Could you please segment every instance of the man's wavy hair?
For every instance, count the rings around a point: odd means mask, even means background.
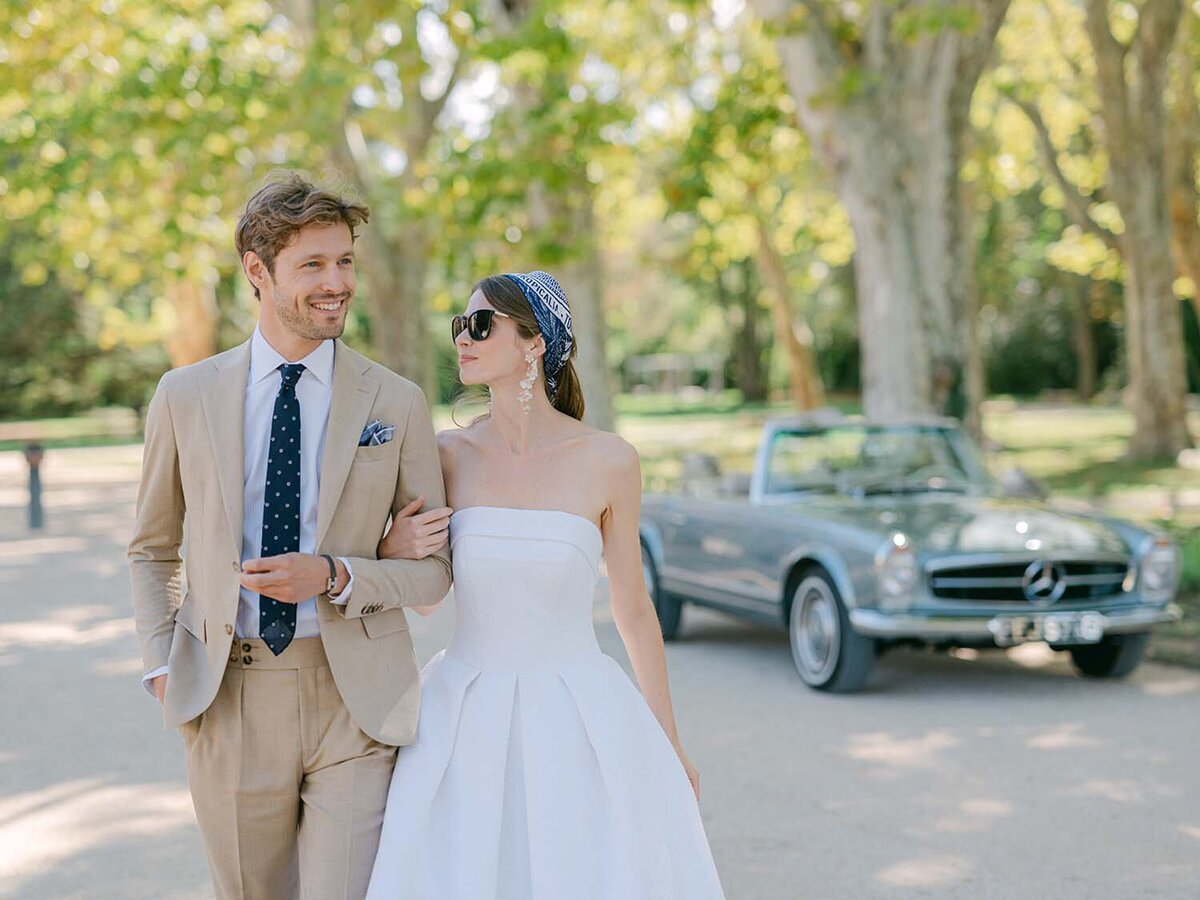
[[[302,229],[311,225],[327,225],[341,222],[347,224],[354,239],[358,226],[369,221],[369,211],[366,205],[316,185],[301,172],[290,171],[281,173],[282,177],[267,184],[252,196],[238,222],[235,233],[236,248],[240,259],[249,251],[255,251],[273,278],[275,259]],[[255,297],[259,297],[259,290],[254,288]]]

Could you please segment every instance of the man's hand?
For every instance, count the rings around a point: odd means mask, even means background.
[[[453,510],[447,506],[417,513],[426,499],[422,496],[417,498],[393,516],[392,524],[379,545],[377,554],[380,559],[422,559],[434,553],[447,543],[449,523]]]
[[[281,602],[298,603],[324,592],[329,573],[328,563],[318,555],[293,552],[270,557],[250,560],[243,563],[239,581],[243,587]],[[339,572],[339,582],[343,581],[342,566],[339,561],[337,565]]]
[[[154,694],[160,704],[164,702],[165,693],[167,685],[168,675],[164,674],[151,679],[151,687]]]

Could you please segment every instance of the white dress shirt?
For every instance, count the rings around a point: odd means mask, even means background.
[[[242,562],[261,557],[266,474],[274,405],[281,383],[280,365],[290,362],[277,352],[256,327],[251,341],[249,373],[245,398],[244,433]],[[332,394],[335,342],[326,339],[308,357],[295,361],[306,367],[294,388],[301,410],[301,480],[299,553],[315,553],[320,471]],[[234,634],[240,638],[259,638],[259,594],[241,587]],[[315,596],[297,603],[296,639],[320,636]],[[349,582],[332,603],[344,604],[350,596],[354,582],[352,569],[345,558],[340,558],[349,573]],[[149,679],[168,673],[168,666],[145,674],[143,681],[150,690]]]

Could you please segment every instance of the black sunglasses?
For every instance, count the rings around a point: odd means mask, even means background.
[[[488,338],[492,329],[494,316],[499,316],[505,318],[511,318],[508,314],[492,309],[480,309],[466,316],[460,315],[453,316],[451,324],[452,340],[457,340],[458,336],[465,330],[473,341],[481,341]]]

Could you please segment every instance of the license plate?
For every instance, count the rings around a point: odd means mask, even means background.
[[[1099,642],[1104,636],[1104,619],[1101,614],[1092,612],[1073,612],[1015,616],[999,616],[989,620],[989,628],[997,645],[1003,647],[1032,642],[1043,641],[1053,644],[1087,644]]]

